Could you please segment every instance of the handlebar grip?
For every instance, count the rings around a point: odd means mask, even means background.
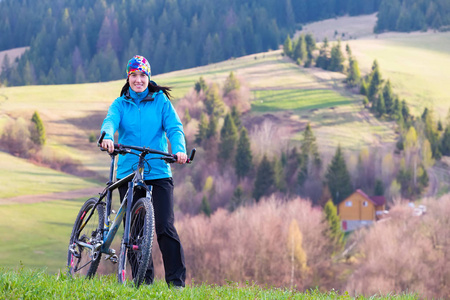
[[[188,159],[187,163],[189,163],[193,161],[194,159],[194,157],[196,152],[196,148],[194,148],[191,150],[190,157]]]
[[[106,134],[106,132],[104,131],[102,131],[101,135],[97,142],[97,146],[101,147],[100,146]]]

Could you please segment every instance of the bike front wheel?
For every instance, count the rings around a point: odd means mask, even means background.
[[[101,253],[100,249],[102,241],[102,235],[104,220],[104,207],[100,204],[96,206],[95,205],[99,199],[94,198],[90,198],[83,205],[75,221],[70,240],[68,252],[68,263],[67,261],[69,275],[74,276],[78,275],[92,278],[95,274],[100,263]],[[92,211],[94,212],[90,218],[89,217]]]
[[[127,260],[131,270],[131,276],[136,287],[139,287],[143,282],[151,254],[154,235],[154,212],[152,203],[149,198],[140,198],[133,206],[131,213],[131,219],[128,245],[125,244],[123,239],[122,242],[119,256],[118,275],[118,279],[120,283],[125,284],[127,276]]]

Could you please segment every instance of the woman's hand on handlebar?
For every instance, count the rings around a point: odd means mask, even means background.
[[[101,144],[101,147],[105,149],[110,153],[113,153],[114,149],[114,142],[112,140],[108,139],[104,139]]]
[[[187,160],[187,156],[186,153],[182,152],[178,152],[177,154],[176,152],[177,160],[176,162],[179,164],[185,164]]]

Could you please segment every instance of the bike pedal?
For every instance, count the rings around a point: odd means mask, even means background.
[[[110,260],[113,264],[114,262],[114,264],[118,262],[118,258],[117,255],[113,254],[114,255],[106,255],[105,260]]]

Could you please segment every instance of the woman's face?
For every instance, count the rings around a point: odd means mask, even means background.
[[[145,90],[148,86],[149,82],[149,80],[148,76],[144,73],[140,71],[132,72],[129,76],[129,83],[132,90],[138,93],[145,91]]]

